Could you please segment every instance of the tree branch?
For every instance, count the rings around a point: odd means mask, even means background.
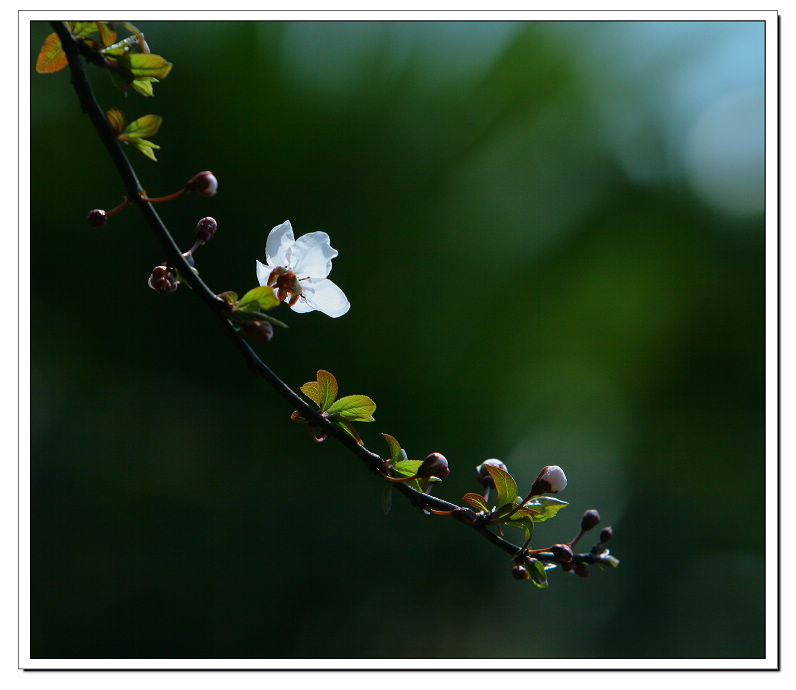
[[[146,222],[162,246],[169,264],[178,270],[181,278],[211,310],[220,323],[225,333],[242,356],[251,372],[265,380],[314,427],[333,437],[368,466],[376,474],[386,469],[385,461],[355,440],[309,405],[266,365],[234,328],[228,317],[228,303],[217,296],[193,270],[151,203],[142,199],[144,191],[117,138],[116,133],[96,100],[81,57],[95,64],[103,64],[86,53],[88,49],[74,38],[63,22],[50,22],[59,38],[70,68],[71,81],[84,113],[88,115],[117,170],[126,190],[127,196],[140,210]],[[453,517],[472,528],[480,535],[512,557],[521,557],[524,549],[504,539],[488,529],[484,516],[436,497],[415,490],[404,483],[398,483],[393,487],[400,492],[417,508],[441,511],[454,511]],[[574,562],[592,564],[609,564],[608,558],[600,554],[585,553],[574,555]],[[551,551],[533,554],[539,561],[552,562],[556,559]]]

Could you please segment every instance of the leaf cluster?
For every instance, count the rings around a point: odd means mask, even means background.
[[[265,321],[277,326],[288,328],[285,323],[266,313],[280,304],[272,288],[267,286],[259,286],[247,291],[240,299],[235,292],[229,291],[217,295],[228,303],[230,311],[229,318],[235,325],[254,321]]]

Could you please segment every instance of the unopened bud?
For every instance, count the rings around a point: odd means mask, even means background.
[[[436,477],[442,480],[446,479],[450,472],[447,459],[440,453],[435,452],[428,455],[423,461],[417,471],[417,476],[423,478]]]
[[[94,227],[100,227],[106,224],[108,219],[106,211],[102,209],[92,209],[88,214],[86,219],[88,224]]]
[[[204,196],[211,197],[217,193],[218,184],[217,180],[211,171],[202,171],[193,176],[185,185],[186,191],[193,192]]]
[[[579,562],[575,564],[574,570],[577,575],[581,577],[587,577],[591,575],[591,570],[588,565],[582,562]]]
[[[175,269],[165,265],[161,265],[154,268],[148,282],[148,286],[160,294],[168,294],[175,291],[179,284]]]
[[[519,564],[512,567],[512,575],[515,579],[522,580],[526,580],[530,578],[530,574],[526,568]]]
[[[507,473],[507,466],[501,461],[497,459],[487,459],[476,468],[479,483],[485,488],[495,488],[494,481],[486,466],[492,466],[497,467]]]
[[[588,531],[595,527],[600,521],[600,516],[597,510],[592,509],[584,512],[582,517],[581,528],[582,531]]]
[[[248,321],[241,324],[241,327],[247,337],[252,340],[262,342],[266,342],[270,341],[273,335],[273,327],[269,322],[256,320],[252,321]]]
[[[551,550],[554,555],[557,562],[562,563],[568,563],[572,561],[573,557],[573,552],[569,545],[565,544],[558,544],[553,546]]]
[[[561,467],[554,465],[544,467],[532,485],[531,495],[540,495],[544,493],[557,493],[563,490],[567,484],[567,479]]]
[[[612,532],[612,528],[609,526],[602,528],[600,535],[600,543],[604,543],[608,541],[612,538],[613,533]]]
[[[204,243],[208,242],[213,237],[217,230],[217,223],[215,219],[211,217],[205,217],[198,222],[195,229],[197,239]]]
[[[567,572],[569,572],[573,570],[575,566],[575,564],[572,560],[568,562],[560,563],[560,567],[562,571]]]

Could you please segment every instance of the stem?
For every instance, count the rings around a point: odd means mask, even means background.
[[[106,212],[106,217],[110,216],[125,208],[130,203],[130,199],[126,196],[120,204],[109,211]]]
[[[309,423],[323,434],[333,437],[354,455],[364,462],[372,472],[381,475],[382,458],[359,443],[309,405],[260,359],[227,318],[229,311],[229,304],[213,292],[193,270],[143,191],[135,172],[121,148],[115,132],[97,102],[80,58],[81,52],[80,45],[62,22],[50,22],[59,38],[69,64],[72,84],[83,110],[89,117],[116,168],[125,188],[128,200],[133,200],[164,251],[169,265],[177,269],[184,280],[207,306],[218,320],[224,332],[243,358],[250,371],[263,379]],[[480,535],[512,557],[524,550],[489,530],[484,519],[473,511],[411,488],[405,483],[397,483],[393,486],[416,507],[429,511],[454,512],[458,520],[474,529]],[[607,562],[603,556],[588,553],[574,556],[575,562],[594,563]],[[554,561],[553,554],[541,553],[538,560]]]
[[[144,194],[140,194],[140,199],[145,202],[152,203],[161,203],[169,201],[177,198],[186,192],[184,188],[166,196],[151,198],[153,197],[148,197]]]

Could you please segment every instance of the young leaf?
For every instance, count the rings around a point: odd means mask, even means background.
[[[37,58],[36,67],[36,72],[44,74],[56,72],[65,67],[68,63],[66,56],[63,50],[57,34],[53,33],[47,36]]]
[[[532,581],[538,588],[547,588],[548,584],[548,580],[544,566],[542,562],[536,559],[530,559],[527,568],[531,576]]]
[[[98,31],[97,22],[83,22],[78,21],[74,22],[66,22],[71,33],[76,39],[88,37]]]
[[[319,406],[321,412],[325,412],[337,397],[338,387],[336,379],[330,372],[323,370],[317,370],[317,381],[308,382],[301,387],[301,391],[309,398]],[[359,437],[349,431],[353,437],[360,441]]]
[[[399,475],[407,477],[414,476],[423,461],[419,460],[401,460],[394,463],[393,466],[394,471]]]
[[[543,522],[555,516],[559,510],[569,505],[567,502],[551,497],[542,496],[531,500],[524,506],[532,511],[532,517],[534,522]]]
[[[158,82],[159,80],[152,77],[143,77],[132,80],[131,84],[132,88],[143,96],[149,97],[153,97],[153,84]]]
[[[163,57],[154,54],[136,53],[132,53],[127,55],[127,66],[134,79],[145,77],[153,77],[160,80],[166,78],[172,69],[172,64],[166,61]]]
[[[267,311],[280,304],[280,302],[276,296],[273,289],[267,286],[260,286],[247,291],[236,305],[237,309],[247,311],[258,310]]]
[[[397,462],[402,459],[406,459],[403,454],[399,443],[394,437],[386,433],[382,433],[389,447],[392,462]]]
[[[122,112],[116,108],[112,108],[106,112],[106,116],[117,135],[122,133],[124,131],[126,123],[126,119]]]
[[[154,161],[157,161],[153,149],[159,149],[160,147],[152,142],[144,139],[134,138],[129,143],[147,157]]]
[[[333,417],[338,420],[342,420],[352,422],[356,421],[365,422],[370,422],[375,421],[371,414],[375,411],[376,406],[372,399],[364,395],[350,395],[339,399],[329,406],[326,411]]]
[[[349,424],[345,422],[340,421],[336,421],[337,426],[341,428],[345,432],[353,438],[358,444],[363,445],[363,442],[360,436],[353,427]]]
[[[466,493],[462,498],[462,500],[472,506],[476,511],[483,512],[489,512],[489,508],[482,495],[475,493]]]
[[[511,475],[507,472],[494,465],[485,465],[495,484],[497,495],[497,505],[500,506],[510,503],[514,503],[517,496],[517,488],[516,483]]]
[[[531,516],[524,516],[516,519],[512,514],[512,518],[504,523],[506,524],[523,530],[525,534],[525,538],[522,546],[525,548],[530,542],[532,537],[534,526],[534,522]]]
[[[116,31],[112,22],[105,22],[99,21],[96,23],[99,31],[101,43],[105,46],[111,46],[116,40]]]
[[[148,114],[131,122],[125,129],[122,136],[125,140],[140,139],[144,137],[153,136],[158,132],[162,122],[162,118],[156,115]]]

